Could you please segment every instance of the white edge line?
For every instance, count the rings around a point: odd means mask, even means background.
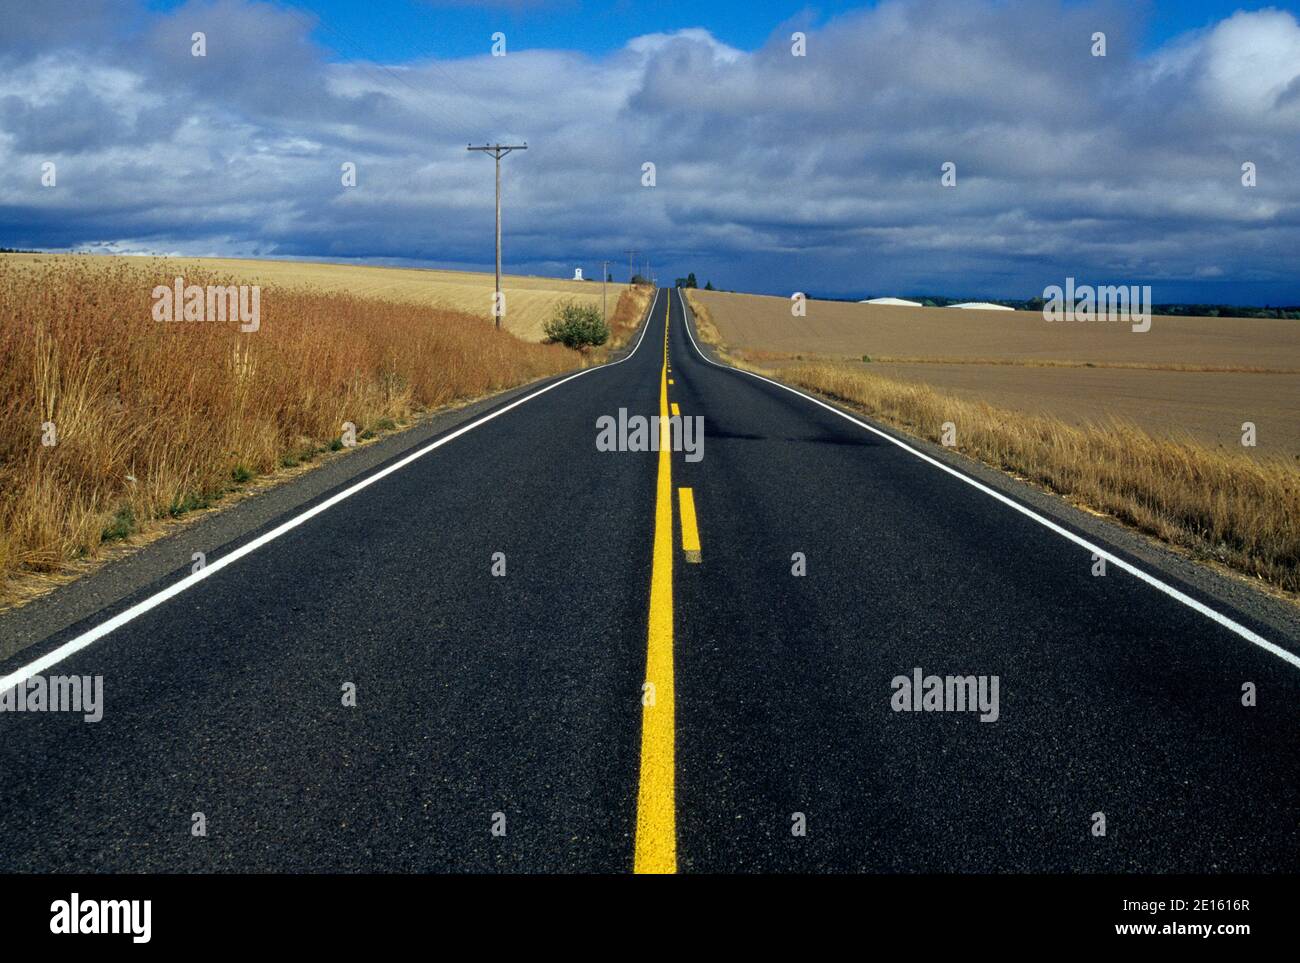
[[[695,351],[709,364],[748,375],[801,397],[873,433],[1008,506],[1196,611],[1295,667],[1300,669],[1300,656],[1272,643],[1246,627],[1078,535],[1060,526],[1025,506],[877,428],[833,406],[784,384],[743,369],[721,364],[707,357],[694,340],[690,323],[685,326]],[[689,310],[681,290],[677,289],[683,308],[684,321]]]
[[[649,308],[641,335],[631,352],[616,362],[585,369],[569,375],[463,426],[345,489],[184,578],[59,646],[43,656],[0,678],[0,692],[23,683],[161,604],[376,482],[451,441],[517,407],[574,379],[596,371],[607,370],[628,360],[635,355],[650,328],[658,298],[657,293]]]

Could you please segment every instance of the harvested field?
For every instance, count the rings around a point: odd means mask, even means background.
[[[1153,317],[1150,331],[1135,334],[1128,325],[1117,321],[1048,322],[1038,313],[902,307],[809,300],[806,317],[792,317],[789,300],[772,297],[694,291],[692,295],[707,307],[724,342],[738,351],[858,359],[865,353],[875,360],[1093,364],[1300,372],[1300,321],[1261,319]]]

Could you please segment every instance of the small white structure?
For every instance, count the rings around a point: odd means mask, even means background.
[[[949,307],[958,309],[973,310],[1008,311],[1013,311],[1013,308],[1001,305],[985,302],[967,302],[957,304],[949,305]]]
[[[882,297],[871,299],[863,300],[857,303],[865,304],[898,306],[921,307],[922,303],[893,297]]]
[[[583,281],[582,268],[575,268],[575,272],[574,276],[572,280],[577,281]]]

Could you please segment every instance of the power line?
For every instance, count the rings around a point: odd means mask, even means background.
[[[293,6],[283,7],[310,31],[318,26],[328,31],[348,46],[363,59],[349,62],[346,66],[355,66],[365,71],[373,78],[381,80],[379,86],[386,86],[379,77],[379,71],[396,81],[417,97],[414,105],[408,105],[400,98],[396,98],[401,106],[435,120],[437,126],[449,133],[453,128],[463,130],[468,127],[463,116],[456,116],[442,109],[431,109],[429,90],[420,90],[399,73],[377,59],[358,42],[339,28],[319,18],[314,23]]]
[[[467,99],[472,99],[472,95],[456,81],[453,75],[442,66],[440,62],[435,59],[428,60],[426,65],[444,78],[448,84],[459,92]],[[489,122],[496,128],[498,134],[506,133],[499,117],[492,109],[489,101],[478,108],[486,115]],[[388,19],[387,21],[391,26],[395,26],[394,21]]]

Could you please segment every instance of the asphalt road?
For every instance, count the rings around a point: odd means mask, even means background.
[[[104,677],[103,721],[66,713],[0,713],[0,871],[687,871],[1294,871],[1300,868],[1300,668],[1115,565],[1098,578],[1088,549],[894,443],[793,392],[707,361],[689,337],[678,295],[661,290],[642,341],[625,361],[549,386],[274,537],[40,671]],[[663,404],[704,419],[704,456],[596,450],[599,417],[658,414]],[[895,711],[895,677],[922,675],[998,677],[997,721],[981,722],[979,711]],[[11,674],[189,575],[188,558],[172,578],[0,664]],[[699,561],[684,551],[681,487],[693,492]],[[209,565],[277,529],[275,523],[208,559]],[[1241,705],[1245,682],[1254,683],[1258,705]],[[1248,616],[1214,606],[1218,614],[1250,626]],[[494,553],[505,554],[505,575],[493,575]]]

